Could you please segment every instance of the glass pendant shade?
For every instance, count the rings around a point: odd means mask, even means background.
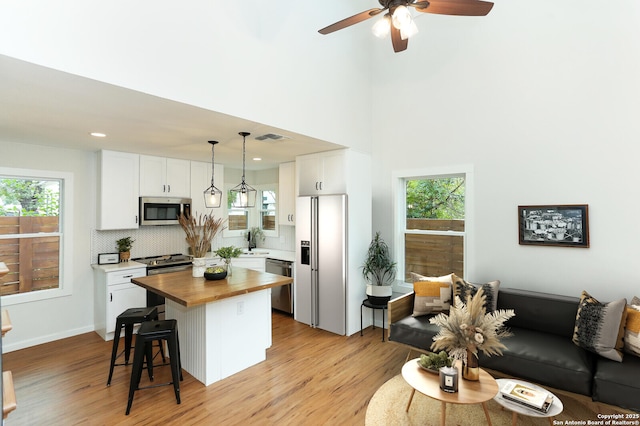
[[[402,5],[395,8],[392,17],[392,23],[396,29],[402,29],[404,26],[409,24],[412,19],[409,11],[407,7]]]
[[[391,20],[389,14],[387,13],[374,24],[372,28],[372,31],[375,36],[379,38],[384,38],[389,35],[390,30]]]
[[[241,132],[239,133],[243,138],[243,167],[242,180],[240,184],[230,190],[230,195],[232,199],[232,206],[235,208],[242,208],[255,207],[257,194],[257,190],[245,183],[245,163],[246,141],[246,136],[251,134],[247,132]]]
[[[230,191],[232,199],[232,206],[236,208],[242,208],[255,207],[257,195],[257,190],[253,188],[247,184],[244,181],[232,189]]]
[[[418,32],[418,28],[414,21],[412,20],[407,24],[406,24],[400,29],[401,39],[405,40],[411,37],[417,33]]]
[[[208,208],[218,208],[221,206],[222,198],[222,193],[219,189],[214,186],[211,186],[204,191],[204,195],[205,205]]]
[[[222,198],[222,191],[214,185],[214,146],[219,142],[215,141],[209,141],[212,147],[212,158],[211,162],[212,166],[211,173],[212,173],[211,180],[211,185],[203,192],[205,204],[205,208],[218,208],[221,206]]]

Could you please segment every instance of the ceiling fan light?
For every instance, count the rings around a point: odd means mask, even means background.
[[[411,37],[417,33],[418,33],[418,28],[414,21],[412,19],[408,25],[404,25],[400,30],[401,40],[405,40]]]
[[[400,30],[406,25],[413,20],[412,19],[411,14],[409,10],[406,6],[400,5],[394,11],[392,17],[392,22],[395,28]]]
[[[390,32],[390,26],[391,24],[389,14],[386,14],[374,24],[372,28],[372,31],[375,36],[379,38],[385,38]]]

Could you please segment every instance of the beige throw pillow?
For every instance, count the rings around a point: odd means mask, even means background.
[[[626,321],[626,298],[606,303],[602,303],[583,290],[580,300],[576,318],[573,341],[576,345],[606,358],[616,361],[621,362],[623,357],[622,350],[624,346],[623,339]]]
[[[411,275],[413,281],[414,293],[414,304],[413,315],[414,317],[448,311],[451,303],[452,293],[452,280],[453,274],[439,277],[427,277],[412,272]]]

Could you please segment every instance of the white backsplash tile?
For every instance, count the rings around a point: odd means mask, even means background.
[[[133,238],[134,242],[132,246],[131,254],[132,258],[179,253],[188,254],[188,246],[185,240],[185,234],[181,227],[177,226],[145,226],[138,229],[110,231],[93,230],[91,234],[91,256],[92,262],[97,263],[97,257],[99,253],[110,253],[117,252],[115,241],[121,238],[129,236]],[[289,226],[279,226],[279,237],[266,237],[264,242],[258,244],[258,248],[268,248],[276,250],[295,251],[295,227]],[[246,248],[246,242],[242,237],[224,238],[218,235],[212,245],[214,249],[219,247],[233,245],[239,247]]]

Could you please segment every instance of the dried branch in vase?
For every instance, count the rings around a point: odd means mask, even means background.
[[[225,228],[225,219],[221,218],[216,219],[212,214],[206,215],[199,214],[197,220],[194,214],[188,218],[181,214],[179,218],[179,222],[186,235],[186,240],[191,250],[192,255],[197,258],[205,257],[211,246],[211,242],[216,235]]]

